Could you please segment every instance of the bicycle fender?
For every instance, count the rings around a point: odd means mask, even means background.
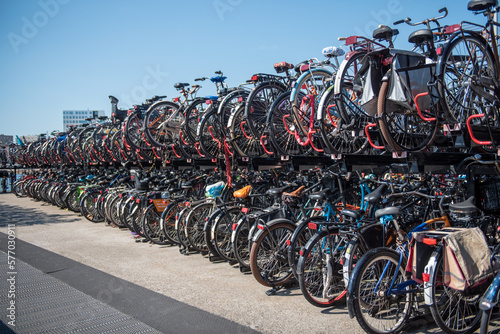
[[[231,243],[234,243],[236,238],[236,229],[233,229],[232,233],[231,234]],[[243,217],[241,218],[240,218],[236,224],[237,224],[238,227],[246,218],[247,217]]]
[[[316,119],[317,121],[321,121],[323,118],[323,112],[326,101],[327,96],[328,94],[327,93],[334,89],[334,86],[329,86],[326,91],[323,93],[316,112]],[[339,116],[336,112],[334,115],[334,116],[338,117]]]
[[[438,263],[441,256],[441,251],[442,247],[440,245],[433,253],[424,269],[424,274],[427,274],[429,278],[427,282],[424,282],[424,300],[426,305],[432,305],[433,303],[432,293],[433,289],[432,283],[436,268]]]
[[[262,234],[263,233],[271,227],[277,224],[282,223],[288,223],[295,228],[296,226],[291,220],[284,218],[279,218],[272,220],[265,224],[265,228],[261,230],[261,229],[254,230],[255,232],[253,233],[255,233],[252,237],[252,242],[256,242],[256,241]]]
[[[484,295],[481,297],[479,306],[481,310],[488,310],[494,307],[494,306],[498,304],[500,288],[500,273],[498,273]]]
[[[334,84],[335,94],[337,95],[341,93],[340,89],[341,83],[342,78],[341,77],[347,65],[350,58],[356,54],[364,52],[366,55],[366,52],[362,51],[351,51],[346,54],[345,58],[340,65],[337,71],[337,74],[335,78]]]

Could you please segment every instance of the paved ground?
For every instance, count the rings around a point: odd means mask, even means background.
[[[17,289],[29,291],[28,286],[21,278],[29,273],[33,278],[28,281],[49,279],[51,284],[70,290],[74,298],[83,298],[81,293],[91,299],[83,301],[106,309],[124,321],[138,321],[132,325],[167,333],[205,332],[222,333],[362,333],[355,320],[350,320],[345,307],[321,309],[312,306],[302,297],[298,288],[279,291],[276,296],[266,296],[266,288],[257,283],[251,274],[243,274],[236,268],[224,263],[213,263],[199,254],[181,255],[176,247],[137,243],[132,240],[128,231],[106,227],[103,223],[93,224],[71,212],[25,198],[20,199],[11,194],[0,194],[0,251],[7,252],[7,224],[15,224],[17,260],[22,262],[19,267]],[[5,312],[6,273],[6,254],[0,254],[0,282],[1,312]],[[412,324],[411,333],[433,333],[440,332],[427,320],[423,319]],[[17,333],[36,333],[47,329],[32,327],[22,330],[23,317],[36,311],[35,307],[29,313],[18,309]],[[61,328],[71,328],[75,333],[86,328],[87,324],[69,326],[73,320],[70,314],[57,320],[67,323]],[[86,317],[81,313],[84,303],[74,310],[80,321]],[[47,289],[45,294],[48,301],[53,297],[53,289]],[[119,331],[117,322],[117,333],[136,333],[133,329]],[[44,284],[38,284],[38,291],[44,291]],[[5,314],[0,314],[0,320],[6,322]],[[0,333],[7,328],[0,324]],[[89,314],[89,319],[95,316],[95,312]],[[29,293],[22,297],[29,299]],[[69,331],[57,330],[62,333]],[[43,312],[43,306],[38,311]]]

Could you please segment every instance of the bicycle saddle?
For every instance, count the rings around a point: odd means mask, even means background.
[[[233,195],[235,198],[239,198],[242,199],[247,197],[249,193],[252,188],[252,186],[250,185],[248,185],[244,187],[243,188],[238,190],[233,193]]]
[[[214,83],[222,83],[228,78],[225,76],[215,76],[209,79]]]
[[[335,57],[343,56],[345,53],[345,51],[340,48],[333,46],[328,46],[330,47],[325,47],[322,51],[323,55],[328,58]]]
[[[472,196],[466,200],[462,202],[454,204],[450,204],[449,207],[450,211],[456,212],[467,213],[472,213],[478,211],[478,209],[475,205],[474,202],[475,202],[475,198],[476,197]]]
[[[398,29],[393,29],[385,25],[380,25],[379,28],[375,29],[373,32],[373,37],[374,39],[378,39],[391,40],[393,36],[398,35],[399,33]]]
[[[361,219],[365,212],[364,210],[357,210],[343,209],[340,214],[344,216],[350,217],[357,220]]]
[[[294,65],[286,62],[280,62],[274,64],[274,69],[275,69],[277,73],[282,73],[286,71],[287,70],[294,68]]]
[[[305,188],[305,186],[302,186],[300,187],[294,191],[289,193],[283,193],[283,195],[287,195],[293,197],[297,197],[297,198],[301,196],[301,194]]]
[[[434,37],[434,36],[431,30],[427,29],[423,29],[412,32],[409,36],[408,39],[409,44],[410,43],[419,45],[424,43],[433,41]]]
[[[370,203],[377,202],[380,200],[383,194],[387,188],[387,184],[382,184],[373,191],[365,196],[365,200]]]
[[[326,188],[326,189],[316,192],[312,193],[308,195],[308,198],[312,200],[321,200],[325,199],[327,195],[331,193],[331,189],[330,188]]]
[[[467,7],[469,11],[481,11],[489,9],[492,7],[497,6],[497,0],[470,0]]]
[[[399,207],[385,207],[387,208],[380,209],[375,212],[375,218],[379,218],[386,215],[401,215],[402,213]]]
[[[268,190],[267,189],[267,194],[271,195],[272,196],[276,196],[280,195],[291,186],[289,185],[286,186],[277,188],[272,188]]]
[[[189,86],[189,83],[183,83],[177,82],[179,83],[174,84],[174,88],[179,89],[181,89],[185,87]]]

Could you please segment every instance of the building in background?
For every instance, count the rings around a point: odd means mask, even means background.
[[[23,135],[18,137],[23,141],[24,144],[26,144],[38,141],[39,140],[41,135]]]
[[[14,143],[13,142],[14,137],[11,135],[6,135],[0,134],[0,146],[5,147],[7,147]]]
[[[101,116],[105,116],[105,112],[102,110],[63,110],[63,130],[64,132],[68,131],[70,126],[77,126],[83,123],[85,123],[87,118],[96,118]]]

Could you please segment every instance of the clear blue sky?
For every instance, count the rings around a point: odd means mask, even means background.
[[[25,135],[44,133],[62,129],[62,110],[103,110],[110,115],[109,94],[120,98],[120,108],[128,107],[154,95],[177,96],[173,84],[179,81],[193,83],[194,78],[213,75],[215,70],[223,70],[230,85],[236,85],[250,78],[253,73],[262,72],[273,73],[273,63],[283,61],[295,63],[314,57],[321,58],[321,50],[328,45],[341,46],[336,37],[358,34],[370,35],[377,24],[388,24],[409,16],[415,21],[437,15],[440,8],[447,6],[450,13],[443,23],[450,24],[465,20],[483,23],[484,19],[467,11],[467,1],[415,0],[286,0],[136,0],[0,0],[0,134]],[[399,25],[401,33],[396,43],[397,47],[408,48],[407,35],[414,30],[407,26]],[[215,93],[213,84],[204,81],[201,95],[211,95]]]

